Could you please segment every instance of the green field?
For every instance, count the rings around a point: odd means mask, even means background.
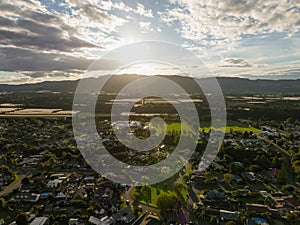
[[[170,187],[165,186],[165,187],[158,185],[153,185],[155,186],[150,186],[151,190],[151,200],[150,205],[152,205],[156,206],[157,199],[159,195],[159,193],[164,193],[173,195],[177,195],[176,194],[175,190]]]
[[[164,193],[177,196],[177,194],[173,186],[161,185],[156,184],[156,185],[147,186],[144,188],[142,188],[140,193],[139,200],[142,203],[155,207],[157,207],[156,202],[157,204],[157,199],[160,194]]]
[[[248,132],[252,131],[254,133],[261,132],[261,130],[253,127],[250,127],[237,121],[233,121],[229,120],[227,123],[225,131],[226,133],[230,133],[231,129],[233,131],[242,132],[243,134],[246,130]],[[205,131],[207,131],[211,128],[206,124],[205,123],[201,124],[201,130],[205,129]]]
[[[230,130],[244,133],[245,131],[249,132],[251,131],[255,133],[260,132],[261,132],[261,130],[253,127],[250,127],[237,121],[227,121],[227,125],[225,131],[226,133],[230,133],[228,132],[232,131]],[[177,122],[173,123],[167,124],[167,132],[178,131],[182,130],[181,129],[181,123],[178,123]],[[205,130],[205,132],[208,132],[211,127],[210,127],[208,123],[205,122],[200,124],[200,131]],[[183,123],[183,130],[187,132],[191,130],[189,126],[185,123]],[[162,133],[163,127],[156,127],[156,129],[158,133]]]

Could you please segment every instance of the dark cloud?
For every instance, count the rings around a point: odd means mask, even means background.
[[[25,3],[34,8],[31,10],[24,10],[18,5],[10,4],[4,1],[0,3],[0,11],[2,12],[2,16],[0,16],[0,44],[5,45],[10,45],[27,48],[31,48],[43,50],[52,50],[68,52],[75,50],[79,50],[82,48],[98,48],[100,47],[79,38],[77,30],[66,24],[59,14],[50,14],[46,12],[42,12],[38,11],[38,3],[29,1]],[[21,1],[20,5],[25,2]]]
[[[26,75],[32,78],[36,78],[45,77],[46,75],[47,74],[43,71],[34,71],[30,72],[24,72],[21,74]]]
[[[0,28],[0,44],[5,45],[10,45],[27,48],[33,49],[46,50],[54,50],[66,52],[70,52],[74,50],[77,50],[81,48],[86,48],[97,47],[97,46],[79,39],[75,37],[71,37],[67,39],[63,39],[54,33],[47,31],[40,35],[33,34],[26,31],[14,32],[16,31],[2,30]]]
[[[230,59],[226,59],[222,60],[221,65],[220,63],[219,67],[252,67],[252,65],[245,60],[244,59],[228,58]]]
[[[82,71],[73,71],[69,70],[71,71],[51,71],[53,72],[45,71],[28,71],[22,72],[22,74],[27,76],[31,78],[35,78],[50,77],[76,77],[84,72]]]
[[[95,61],[84,56],[78,56],[82,53],[82,48],[101,48],[101,47],[79,38],[81,34],[78,29],[67,24],[66,21],[67,15],[55,12],[50,12],[37,0],[19,1],[1,0],[0,3],[0,71],[13,72],[17,72],[26,76],[26,79],[33,79],[45,77],[75,77],[83,72]],[[98,62],[95,69],[104,70],[118,69],[119,64],[113,60],[103,59]],[[108,21],[107,14],[98,14],[96,19]],[[86,13],[93,13],[92,8],[83,8]]]
[[[94,61],[94,60],[81,57],[76,57],[63,54],[51,53],[45,53],[24,49],[12,47],[4,47],[0,49],[0,71],[8,71],[12,72],[17,71],[42,71],[46,72],[53,71],[75,71],[73,70],[83,71],[87,69]],[[119,68],[119,63],[113,60],[105,59],[100,59],[94,68],[98,70],[111,70]],[[38,76],[39,74],[37,73],[32,76]]]

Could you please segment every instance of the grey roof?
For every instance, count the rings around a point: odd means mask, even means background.
[[[48,222],[48,218],[46,217],[38,217],[34,219],[30,224],[31,225],[43,225],[47,223]]]

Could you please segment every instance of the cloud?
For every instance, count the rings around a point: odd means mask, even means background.
[[[30,77],[23,74],[21,74],[14,72],[1,72],[0,81],[1,84],[16,84],[28,82],[32,79]]]
[[[73,36],[66,38],[64,36],[64,32],[54,27],[39,24],[32,21],[26,20],[20,20],[14,21],[4,18],[0,16],[0,22],[1,24],[6,22],[6,26],[0,29],[0,44],[7,45],[11,45],[20,47],[24,47],[33,49],[48,50],[54,50],[67,52],[78,49],[83,48],[98,48],[100,47],[90,43]]]
[[[151,28],[151,22],[139,22],[139,25],[142,30],[142,33],[146,33],[150,31],[152,31],[155,29]]]
[[[63,5],[65,11],[59,12],[54,10],[50,12],[41,2],[34,0],[25,1],[7,0],[4,0],[0,2],[0,65],[1,77],[5,73],[11,73],[15,72],[25,75],[21,78],[14,75],[2,77],[6,80],[10,77],[13,82],[22,81],[41,81],[40,78],[71,77],[76,78],[85,71],[94,60],[88,53],[87,49],[101,51],[102,49],[99,43],[103,41],[107,42],[115,37],[109,33],[125,21],[108,13],[103,9],[99,7],[93,7],[98,1],[89,1],[89,3],[83,3],[82,1],[68,0]],[[115,60],[102,59],[96,69],[105,71],[118,68],[118,64]],[[97,26],[106,32],[106,34],[100,31],[96,33],[91,31],[92,28]]]
[[[55,71],[59,71],[63,72],[67,75],[76,71],[77,73],[85,71],[94,61],[93,59],[89,59],[82,57],[76,57],[63,54],[51,53],[44,53],[37,51],[12,47],[4,47],[0,49],[0,71],[8,71],[12,72],[16,71],[20,72],[32,77],[39,77],[44,75],[42,74]],[[119,68],[119,64],[117,61],[108,59],[97,60],[98,65],[93,68],[100,70],[111,70]]]
[[[153,16],[152,10],[150,9],[145,9],[144,5],[139,3],[137,3],[137,7],[135,11],[136,13],[145,17],[147,17],[152,18]]]
[[[123,25],[126,21],[125,19],[121,18],[109,13],[106,11],[112,7],[112,2],[103,1],[105,2],[100,1],[90,0],[85,1],[75,0],[66,0],[67,4],[71,10],[74,16],[69,18],[69,20],[72,24],[72,21],[76,22],[80,21],[82,25],[93,27],[99,27],[108,29],[110,31],[115,31],[117,27]]]
[[[169,25],[179,24],[178,32],[185,38],[192,40],[208,40],[207,45],[215,45],[222,44],[238,40],[245,34],[261,34],[290,31],[297,32],[300,28],[300,2],[296,0],[283,1],[271,0],[224,0],[220,1],[216,0],[204,1],[196,0],[192,1],[180,0],[170,0],[171,6],[166,10],[159,13],[162,21]]]
[[[235,75],[235,76],[252,79],[270,79],[274,80],[285,79],[300,79],[300,69],[294,69],[288,70],[282,69],[284,70],[278,69],[280,70],[268,71],[263,72],[265,73],[261,73],[261,72],[256,74],[255,72],[249,73],[242,73],[244,72]]]
[[[53,50],[66,52],[69,51],[78,50],[82,48],[100,48],[96,45],[83,40],[77,37],[78,31],[65,23],[62,17],[55,14],[49,14],[49,12],[44,9],[42,12],[33,10],[40,10],[44,7],[39,8],[40,4],[35,1],[30,1],[23,5],[23,2],[10,2],[3,0],[0,5],[2,16],[0,16],[0,44],[5,45],[22,47],[26,48],[44,50],[49,51]]]
[[[243,59],[231,58],[227,58],[229,59],[224,59],[222,60],[220,65],[218,66],[221,67],[250,67],[254,66],[252,65],[245,60]]]
[[[93,61],[85,58],[74,57],[62,54],[52,53],[43,53],[39,51],[36,51],[25,49],[13,47],[2,47],[0,50],[0,71],[38,71],[67,70],[76,69],[81,70],[85,70]]]

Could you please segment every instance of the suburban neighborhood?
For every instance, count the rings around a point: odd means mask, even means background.
[[[0,220],[2,224],[21,224],[18,220],[26,219],[25,224],[88,224],[102,225],[115,224],[255,224],[298,224],[300,212],[299,185],[298,149],[300,132],[298,122],[287,121],[283,126],[274,123],[239,120],[240,125],[247,123],[248,129],[242,132],[238,129],[231,128],[226,134],[221,148],[217,156],[207,170],[201,171],[197,166],[205,144],[208,140],[210,130],[205,128],[199,131],[199,138],[195,152],[190,161],[180,172],[168,180],[158,184],[134,187],[115,183],[95,172],[85,161],[76,147],[69,118],[27,118],[6,118],[1,120],[1,165]],[[116,140],[109,120],[99,120],[100,139],[114,151],[115,158],[128,156],[127,160],[135,163],[137,159],[154,162],[168,156],[174,149],[173,144],[177,134],[176,130],[170,131],[162,146],[154,154],[134,155],[129,149],[117,150],[123,147]],[[141,136],[147,134],[150,124],[143,122],[130,121],[130,126],[133,132]],[[117,125],[122,128],[122,121]]]

